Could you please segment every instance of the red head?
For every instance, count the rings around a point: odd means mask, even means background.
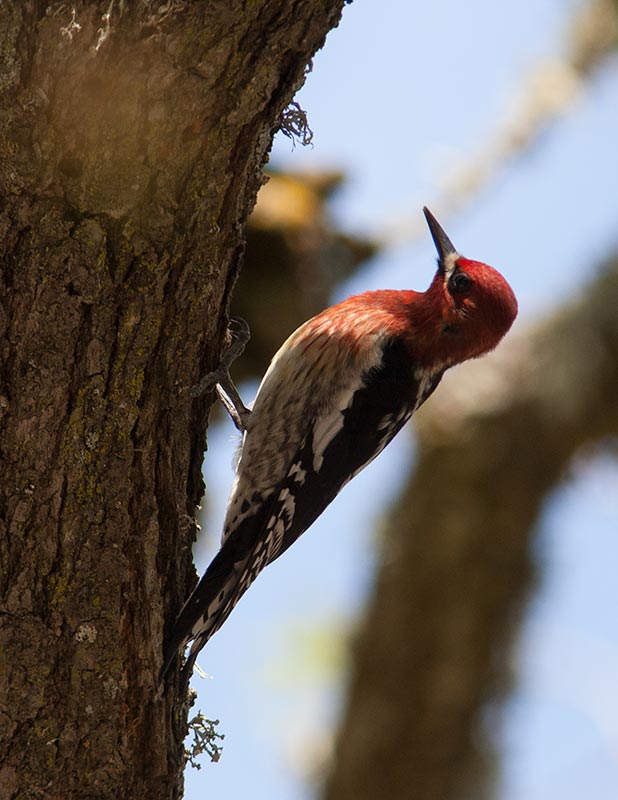
[[[420,320],[420,332],[432,332],[425,340],[422,351],[430,351],[430,360],[443,360],[447,366],[478,356],[493,349],[510,328],[517,314],[517,301],[511,287],[498,271],[483,263],[466,259],[458,253],[444,231],[428,209],[423,208],[438,254],[438,270],[429,288],[424,295],[427,320]]]

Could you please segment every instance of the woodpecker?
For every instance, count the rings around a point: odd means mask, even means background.
[[[260,385],[251,411],[243,405],[229,377],[228,364],[210,377],[243,436],[235,477],[226,513],[220,549],[182,609],[165,650],[161,679],[165,676],[177,653],[194,640],[183,671],[187,682],[198,652],[223,623],[262,569],[284,553],[337,496],[341,489],[379,454],[434,391],[448,368],[492,350],[509,330],[517,314],[517,300],[507,281],[492,266],[460,256],[431,211],[423,209],[438,255],[437,271],[426,292],[381,290],[356,295],[321,312],[300,326],[277,351]]]

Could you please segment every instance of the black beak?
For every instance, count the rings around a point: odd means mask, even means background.
[[[422,208],[441,263],[444,261],[447,256],[458,253],[456,249],[436,219],[426,206]]]

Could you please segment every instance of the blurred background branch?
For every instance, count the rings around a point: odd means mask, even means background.
[[[570,112],[591,78],[618,46],[618,0],[591,0],[576,7],[566,37],[563,57],[538,65],[529,75],[517,93],[511,97],[503,117],[492,134],[477,149],[451,164],[447,175],[442,177],[442,186],[437,197],[428,204],[437,208],[445,219],[469,206],[497,180],[505,167],[531,150],[554,124]],[[414,204],[414,210],[395,217],[379,237],[385,247],[422,236],[425,230],[416,210],[428,200],[424,199]]]
[[[345,181],[342,173],[329,171],[298,173],[286,173],[271,169],[268,181],[260,191],[257,204],[248,226],[246,254],[241,275],[234,294],[232,313],[250,321],[251,339],[244,358],[234,367],[235,375],[247,378],[262,375],[275,352],[290,333],[304,321],[329,305],[334,288],[377,252],[378,244],[368,238],[347,234],[334,226],[327,209],[327,202]]]

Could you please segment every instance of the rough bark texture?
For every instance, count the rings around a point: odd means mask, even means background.
[[[186,714],[172,677],[163,698],[156,689],[164,635],[195,579],[189,549],[195,534],[194,513],[202,494],[201,466],[210,397],[191,401],[185,390],[217,361],[226,326],[226,310],[242,251],[242,229],[261,181],[261,169],[280,115],[301,82],[308,62],[340,15],[342,2],[277,0],[208,2],[30,2],[0,4],[0,236],[2,240],[0,297],[0,798],[166,798],[180,794]]]
[[[526,340],[502,345],[513,350],[511,362],[483,361],[461,368],[458,376],[439,390],[419,416],[419,450],[416,470],[389,524],[375,593],[355,649],[354,671],[332,773],[324,795],[329,800],[454,800],[493,796],[479,745],[482,713],[487,703],[509,685],[505,659],[533,571],[531,557],[532,533],[546,497],[561,479],[576,450],[618,433],[618,261],[612,262],[579,301],[556,316]]]

